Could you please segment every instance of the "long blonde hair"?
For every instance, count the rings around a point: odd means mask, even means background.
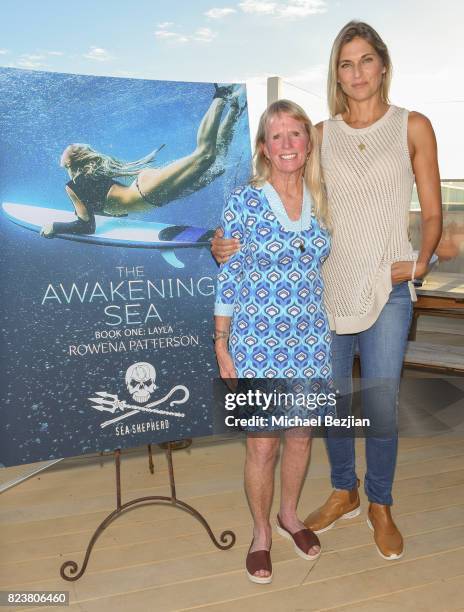
[[[320,141],[318,131],[312,124],[306,112],[297,104],[290,100],[282,99],[269,105],[260,118],[255,141],[255,148],[253,157],[254,171],[249,183],[255,187],[260,187],[270,178],[271,170],[270,164],[263,151],[266,136],[265,132],[267,123],[270,118],[281,113],[288,114],[294,119],[303,123],[311,143],[311,152],[305,166],[303,176],[305,184],[311,195],[314,203],[314,212],[318,220],[326,227],[330,227],[330,223],[325,186],[323,181],[320,160]]]
[[[392,75],[392,65],[387,46],[376,31],[369,25],[363,22],[355,21],[350,21],[339,32],[333,44],[330,56],[327,89],[328,106],[331,117],[341,114],[349,110],[346,95],[338,82],[338,65],[342,47],[357,37],[365,40],[372,46],[381,59],[385,68],[380,93],[382,101],[387,104],[389,103],[389,92]]]
[[[133,162],[125,162],[95,150],[88,144],[75,143],[70,145],[66,148],[67,155],[69,159],[69,169],[73,179],[80,175],[104,176],[112,178],[137,175],[142,169],[152,164],[156,155],[164,145],[163,145],[146,156]]]

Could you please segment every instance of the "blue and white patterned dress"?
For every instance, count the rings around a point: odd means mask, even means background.
[[[277,191],[267,182],[261,189],[249,185],[234,190],[223,210],[222,224],[225,238],[237,237],[242,245],[241,250],[222,265],[218,275],[215,311],[215,315],[232,317],[229,347],[239,378],[304,378],[331,380],[330,331],[323,301],[323,281],[321,275],[321,265],[330,252],[330,237],[326,229],[320,225],[311,210],[311,196],[305,188],[301,220],[290,221]],[[299,248],[302,239],[305,247],[304,253]]]

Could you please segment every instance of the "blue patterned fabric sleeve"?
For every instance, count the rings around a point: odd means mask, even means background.
[[[238,291],[238,287],[242,272],[244,240],[245,235],[244,226],[244,201],[241,195],[244,191],[236,190],[229,198],[223,209],[221,224],[224,231],[224,238],[237,238],[241,241],[242,248],[225,263],[221,265],[217,278],[216,296],[214,314],[217,316],[232,316]]]

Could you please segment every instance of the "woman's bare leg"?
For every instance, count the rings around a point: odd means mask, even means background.
[[[306,428],[294,428],[286,431],[285,436],[284,448],[282,453],[281,466],[281,499],[279,515],[283,525],[293,533],[305,528],[305,524],[297,518],[297,507],[309,460],[311,447],[310,429]],[[320,546],[315,546],[306,552],[312,555],[316,555],[320,550]]]
[[[208,185],[224,173],[226,169],[225,160],[234,132],[234,126],[247,105],[240,107],[238,100],[238,96],[233,95],[230,100],[230,108],[220,125],[217,138],[216,153],[216,157],[214,162],[206,172],[198,176],[189,186],[189,193],[200,190]]]
[[[118,214],[130,211],[147,211],[190,193],[197,191],[207,185],[224,171],[224,167],[218,167],[215,173],[211,167],[219,155],[225,155],[232,139],[234,125],[242,113],[245,107],[240,108],[238,94],[232,93],[228,98],[230,108],[222,123],[221,118],[226,102],[223,98],[214,98],[198,129],[197,136],[197,147],[193,153],[162,168],[148,168],[141,171],[137,180],[128,187],[114,185],[110,190],[105,208],[107,212]]]
[[[237,120],[244,110],[246,105],[241,109],[238,94],[234,94],[230,100],[230,108],[220,125],[217,138],[217,151],[219,155],[226,155],[234,133],[234,127]]]
[[[138,185],[143,194],[148,197],[154,206],[161,206],[172,200],[181,197],[185,191],[189,191],[191,184],[212,165],[216,157],[217,151],[217,140],[221,117],[226,101],[220,98],[214,98],[199,127],[197,135],[197,146],[193,153],[172,163],[162,169],[145,169],[138,175]]]
[[[274,470],[280,441],[278,437],[262,437],[248,436],[245,467],[245,488],[254,523],[253,534],[253,545],[250,552],[258,550],[269,550],[272,538],[270,522],[270,512],[274,489]],[[269,577],[269,571],[261,570],[255,574],[260,577]]]

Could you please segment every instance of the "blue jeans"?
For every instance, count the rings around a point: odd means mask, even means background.
[[[375,434],[369,433],[366,437],[366,457],[367,469],[364,484],[366,494],[370,502],[388,505],[393,503],[391,493],[396,463],[398,442],[397,419],[398,393],[402,367],[412,313],[412,306],[408,283],[404,282],[393,286],[388,300],[375,323],[367,330],[354,334],[333,334],[332,345],[333,371],[335,381],[343,396],[337,403],[337,412],[342,416],[351,412],[352,370],[356,346],[360,354],[363,416],[369,418],[375,423]],[[334,488],[350,490],[356,487],[355,456],[354,438],[339,435],[329,427],[327,441],[328,452],[331,464],[331,479]],[[369,390],[369,382],[375,380],[376,385]]]

